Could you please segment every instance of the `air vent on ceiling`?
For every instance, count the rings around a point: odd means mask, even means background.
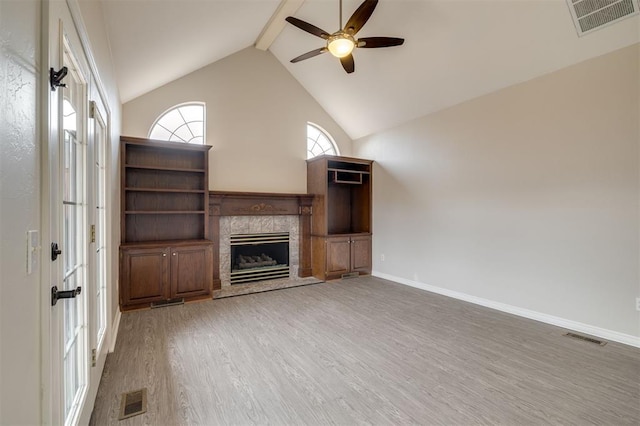
[[[567,0],[571,14],[579,36],[586,34],[603,27],[639,13],[639,7],[638,0]]]

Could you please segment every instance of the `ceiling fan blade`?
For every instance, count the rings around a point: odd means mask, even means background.
[[[340,58],[341,63],[343,67],[348,74],[353,73],[355,69],[355,65],[354,60],[352,54],[350,54],[342,58]]]
[[[356,34],[364,25],[368,20],[371,16],[377,5],[378,0],[365,0],[358,8],[349,19],[344,28],[344,30],[352,35]]]
[[[316,56],[326,52],[328,50],[326,47],[322,47],[308,52],[301,55],[291,60],[290,62],[293,63],[299,62]]]
[[[405,42],[403,38],[387,37],[366,37],[357,40],[357,48],[377,48],[397,46],[401,45]]]
[[[311,24],[294,17],[290,16],[286,18],[287,23],[288,22],[302,30],[321,38],[326,39],[331,35],[323,30]]]

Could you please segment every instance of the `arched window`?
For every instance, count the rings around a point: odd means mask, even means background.
[[[336,144],[332,137],[323,129],[318,125],[308,122],[307,125],[307,159],[309,159],[323,154],[332,155],[340,155]]]
[[[178,142],[198,144],[204,144],[205,126],[205,103],[192,102],[176,105],[159,116],[153,124],[149,133],[149,138],[163,140]]]

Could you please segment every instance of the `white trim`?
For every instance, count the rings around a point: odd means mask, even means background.
[[[81,42],[81,48],[87,60],[90,69],[90,73],[94,79],[96,84],[96,87],[101,97],[105,108],[107,116],[111,115],[109,98],[106,93],[99,73],[99,69],[93,55],[89,36],[83,20],[78,0],[66,0],[72,19]]]
[[[109,353],[113,353],[115,349],[121,316],[121,311],[118,309],[115,316],[110,332],[109,337]]]
[[[203,110],[203,126],[202,145],[207,145],[206,140],[206,123],[207,119],[206,102],[200,101],[189,101],[174,105],[163,112],[155,119],[153,123],[149,129],[147,138],[151,139],[151,135],[159,121],[166,115],[170,112],[174,110],[179,109],[183,107],[193,105],[202,106]],[[177,129],[174,129],[171,136],[173,136]],[[190,142],[186,141],[184,142],[188,144]],[[169,131],[162,126],[165,130]]]
[[[401,284],[417,288],[442,295],[511,314],[545,323],[567,329],[572,330],[628,345],[640,348],[640,337],[622,333],[550,315],[470,295],[464,293],[446,289],[376,271],[373,271],[371,275]]]
[[[51,93],[48,78],[40,76],[41,82],[39,92],[41,102],[38,109],[37,123],[40,123],[38,136],[40,140],[40,243],[43,248],[40,252],[40,339],[40,423],[45,426],[54,424],[53,413],[53,379],[54,371],[51,360],[52,355],[51,320],[51,298],[50,287],[52,282],[53,268],[50,258],[50,253],[47,249],[52,241],[51,209],[51,187],[48,183],[51,176],[51,160],[50,143],[52,126],[56,126],[51,120],[52,110],[57,107],[52,104]],[[50,33],[55,31],[55,26],[51,22],[51,0],[44,0],[41,4],[41,40],[40,63],[41,70],[47,70],[51,67],[59,68],[55,57],[50,58],[52,38]]]
[[[335,153],[335,155],[340,156],[340,151],[338,145],[332,135],[321,126],[313,122],[309,121],[307,121],[306,136],[307,134],[307,136],[306,140],[308,144],[308,126],[310,126],[315,127],[318,131],[319,129],[320,133],[327,137],[327,138],[332,145],[334,149]],[[309,152],[308,149],[308,145],[307,148],[307,153]]]

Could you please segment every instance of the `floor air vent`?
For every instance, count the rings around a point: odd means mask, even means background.
[[[579,36],[581,36],[602,27],[616,22],[639,13],[639,0],[566,0]]]
[[[585,341],[603,346],[607,343],[606,341],[602,341],[597,339],[581,335],[574,333],[569,332],[564,335],[566,336]]]
[[[359,277],[359,272],[349,272],[351,273],[346,273],[341,275],[341,278],[344,279],[355,278]]]
[[[171,306],[180,305],[184,304],[184,298],[177,298],[175,299],[170,299],[156,302],[152,302],[150,306],[151,308],[155,308]]]
[[[120,413],[118,420],[121,420],[141,414],[145,413],[147,410],[147,388],[122,394]]]

